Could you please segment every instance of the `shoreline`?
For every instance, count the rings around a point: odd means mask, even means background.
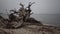
[[[51,26],[60,27],[59,25],[48,24],[44,23],[42,24]]]

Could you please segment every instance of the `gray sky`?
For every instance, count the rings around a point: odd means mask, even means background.
[[[19,5],[20,2],[24,4],[26,6],[27,6],[29,2],[34,2],[36,3],[31,6],[32,12],[34,12],[36,14],[59,14],[60,12],[60,0],[0,0],[0,13],[3,13],[1,12],[6,13],[5,10],[6,8],[8,10],[16,8],[17,10],[20,6]]]

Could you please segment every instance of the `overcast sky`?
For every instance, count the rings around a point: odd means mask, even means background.
[[[8,10],[16,8],[17,10],[20,6],[19,5],[20,2],[24,4],[26,6],[28,6],[29,1],[30,2],[34,2],[36,3],[31,6],[32,12],[34,12],[36,14],[59,14],[60,12],[60,0],[0,0],[0,13],[6,13],[5,9],[6,10],[7,9]]]

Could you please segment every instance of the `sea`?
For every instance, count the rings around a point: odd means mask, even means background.
[[[60,14],[33,14],[30,16],[36,19],[36,20],[41,21],[42,24],[47,25],[57,26],[60,27]]]

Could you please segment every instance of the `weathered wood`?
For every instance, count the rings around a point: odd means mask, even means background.
[[[22,20],[18,22],[13,22],[14,25],[11,25],[15,28],[22,26],[23,22]]]

